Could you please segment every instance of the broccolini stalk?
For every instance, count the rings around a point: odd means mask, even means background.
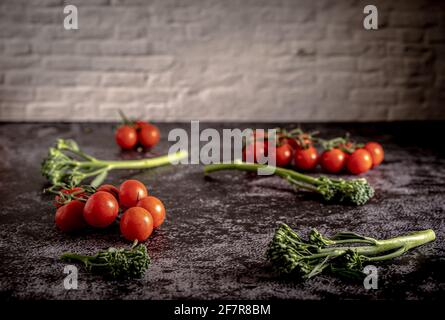
[[[100,272],[110,276],[113,278],[139,278],[143,276],[150,263],[150,258],[147,252],[145,245],[139,244],[136,241],[130,249],[122,248],[111,248],[99,251],[96,255],[91,256],[75,254],[76,253],[64,253],[61,257],[62,260],[67,261],[77,261],[83,263],[88,271]]]
[[[187,151],[180,151],[176,153],[154,158],[137,160],[114,161],[102,160],[97,159],[81,151],[75,141],[59,139],[54,147],[49,148],[48,157],[43,161],[41,172],[50,182],[53,186],[60,187],[71,187],[79,185],[84,179],[93,178],[91,185],[96,186],[100,185],[104,180],[110,170],[117,169],[142,169],[155,167],[169,164],[174,161],[187,157]]]
[[[304,189],[318,193],[328,202],[336,201],[350,203],[356,205],[363,205],[374,196],[374,190],[368,183],[366,179],[362,178],[350,180],[338,179],[333,179],[326,177],[320,177],[316,178],[296,172],[292,170],[276,167],[274,173],[276,175],[286,179],[289,183],[298,188]],[[265,165],[250,163],[236,162],[234,163],[228,163],[207,165],[204,169],[205,173],[210,173],[215,171],[224,170],[256,171],[261,168],[265,168]]]
[[[363,269],[366,264],[394,258],[400,256],[409,250],[435,240],[435,232],[430,229],[410,233],[406,235],[384,240],[379,240],[349,232],[338,233],[330,239],[323,236],[315,229],[310,232],[309,240],[304,240],[286,224],[281,224],[277,229],[267,251],[266,255],[276,269],[283,274],[291,274],[303,278],[310,278],[325,271],[338,275],[354,278],[360,278],[364,276]]]

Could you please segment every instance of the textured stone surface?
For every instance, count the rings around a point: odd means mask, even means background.
[[[368,31],[363,28],[363,9],[370,2],[362,0],[333,1],[329,0],[157,0],[148,1],[112,0],[86,1],[82,0],[0,0],[0,121],[114,121],[119,119],[117,109],[123,109],[130,115],[162,121],[185,121],[195,119],[217,121],[359,121],[445,119],[445,110],[442,106],[445,89],[445,4],[439,0],[376,0],[372,2],[379,9],[379,30]],[[66,31],[63,27],[63,3],[78,5],[79,29]],[[414,90],[416,97],[407,98]]]
[[[342,134],[347,130],[360,140],[374,139],[383,143],[386,153],[385,163],[365,176],[376,189],[376,196],[367,205],[360,207],[322,204],[318,199],[304,193],[296,193],[284,182],[274,177],[259,178],[238,172],[222,172],[213,174],[211,179],[204,179],[201,165],[156,168],[152,170],[112,172],[107,182],[118,184],[127,178],[139,179],[147,185],[151,193],[164,201],[167,209],[167,221],[146,243],[153,262],[143,279],[123,282],[105,280],[101,276],[88,274],[81,268],[78,291],[67,291],[63,288],[64,264],[57,259],[65,250],[88,254],[110,246],[126,246],[116,224],[104,231],[90,231],[71,236],[57,232],[53,221],[55,212],[51,196],[41,194],[46,181],[40,176],[39,165],[47,150],[57,137],[75,139],[87,152],[104,159],[133,158],[135,154],[121,154],[112,139],[112,124],[0,124],[0,295],[1,299],[121,299],[222,298],[261,299],[265,298],[332,299],[432,299],[444,294],[444,209],[445,165],[443,144],[435,144],[431,137],[438,135],[443,123],[388,124],[305,125],[308,130],[316,129],[331,137]],[[366,291],[360,283],[349,283],[324,275],[302,283],[283,280],[272,271],[264,256],[265,250],[278,221],[285,222],[304,234],[313,226],[327,235],[343,230],[349,230],[379,238],[395,236],[414,230],[433,228],[438,240],[392,261],[379,264],[379,290]],[[161,126],[162,142],[149,155],[162,154],[168,151],[167,132],[177,125],[165,124]],[[215,128],[230,128],[230,125],[214,124]]]

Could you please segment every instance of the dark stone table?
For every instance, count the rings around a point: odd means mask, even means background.
[[[64,264],[57,258],[65,251],[88,253],[111,246],[127,246],[115,225],[104,231],[89,231],[75,237],[57,232],[54,223],[54,209],[51,196],[42,194],[45,182],[40,173],[40,163],[57,137],[75,139],[85,151],[103,159],[131,158],[144,156],[132,153],[121,153],[113,141],[113,124],[0,124],[0,299],[171,299],[180,298],[215,299],[268,299],[272,298],[313,299],[429,299],[443,297],[445,261],[444,256],[444,208],[445,166],[443,136],[444,122],[425,123],[359,124],[305,124],[304,129],[320,131],[329,138],[348,131],[361,142],[371,139],[382,143],[386,152],[385,164],[364,175],[376,189],[376,195],[367,205],[359,207],[325,204],[304,192],[296,193],[283,181],[275,177],[257,177],[238,172],[221,172],[213,174],[211,179],[204,179],[200,165],[162,167],[150,170],[113,172],[106,181],[117,184],[129,177],[144,181],[152,194],[161,198],[166,205],[168,220],[146,243],[153,263],[142,280],[110,281],[80,269],[78,290],[64,290]],[[324,274],[306,282],[284,280],[274,273],[264,257],[266,247],[278,222],[286,222],[304,235],[312,226],[329,235],[341,230],[348,230],[380,238],[395,236],[414,230],[433,228],[436,232],[437,240],[390,262],[379,263],[379,289],[366,291],[361,283],[349,283]],[[169,145],[167,135],[170,129],[177,127],[190,128],[187,124],[161,124],[162,141],[148,156],[166,153]],[[237,124],[201,124],[201,127],[232,128]],[[257,124],[258,127],[275,127],[270,124]]]

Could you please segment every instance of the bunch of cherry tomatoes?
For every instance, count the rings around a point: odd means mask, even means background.
[[[384,158],[384,151],[381,145],[376,142],[368,142],[365,144],[358,144],[351,141],[348,137],[344,138],[337,138],[330,140],[325,140],[318,138],[314,138],[314,134],[305,133],[300,129],[296,129],[289,132],[279,128],[277,135],[275,150],[268,150],[268,137],[261,135],[254,131],[252,138],[246,144],[243,151],[243,160],[257,162],[259,158],[266,156],[271,157],[275,157],[276,167],[282,167],[293,166],[298,170],[309,171],[314,170],[319,164],[324,171],[331,173],[338,173],[345,170],[353,174],[361,174],[381,164]],[[315,146],[318,144],[323,148],[321,155]]]
[[[131,121],[125,120],[123,125],[118,128],[115,133],[115,141],[122,149],[127,150],[136,148],[140,147],[144,148],[149,149],[153,147],[159,142],[160,138],[160,133],[159,129],[155,126],[147,122],[139,120],[135,121]]]
[[[55,218],[55,222],[57,226],[61,231],[68,232],[78,231],[89,226],[95,228],[105,228],[111,225],[118,217],[119,211],[123,211],[123,215],[120,218],[120,230],[122,234],[127,240],[134,241],[134,240],[143,241],[147,239],[152,233],[154,228],[159,227],[164,221],[166,213],[164,205],[158,198],[149,195],[146,186],[139,181],[135,180],[126,180],[118,188],[109,184],[105,184],[96,189],[89,186],[85,186],[68,189],[62,189],[55,198],[55,204],[57,208]]]

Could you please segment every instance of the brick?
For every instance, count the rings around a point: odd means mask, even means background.
[[[58,8],[34,8],[31,10],[26,10],[24,13],[26,21],[32,24],[46,25],[51,24],[58,24],[63,25],[64,18],[63,9],[62,7]]]
[[[108,73],[103,75],[102,80],[102,85],[106,86],[115,87],[113,86],[120,87],[139,87],[144,86],[147,81],[147,77],[145,74],[137,73]]]
[[[81,6],[95,6],[108,5],[110,4],[110,0],[69,0],[69,4],[75,5],[80,7]]]
[[[360,44],[347,41],[340,42],[336,41],[325,41],[323,42],[319,42],[317,46],[317,53],[323,56],[354,56],[359,55],[365,50]]]
[[[417,105],[408,105],[410,104],[406,105],[396,106],[390,109],[388,115],[387,119],[390,121],[399,120],[405,120],[403,121],[412,120],[425,120],[427,113],[427,109],[424,107]]]
[[[131,5],[138,5],[136,6],[146,5],[147,3],[147,1],[143,0],[111,0],[111,4],[114,5],[126,5],[124,6]]]
[[[412,29],[404,29],[398,31],[398,36],[403,43],[413,43],[417,44],[422,42],[425,36],[425,32],[424,30]]]
[[[380,41],[396,41],[399,37],[399,36],[396,29],[392,28],[383,28],[379,27],[379,29],[375,30],[367,30],[362,27],[360,28],[354,29],[355,31],[355,40],[357,40],[363,43],[363,44],[373,42]],[[379,23],[380,25],[380,20]]]
[[[44,72],[40,72],[33,75],[33,84],[37,86],[44,86],[48,85],[55,86],[72,86],[76,85],[76,79],[74,74],[67,72],[59,72],[48,71]]]
[[[399,94],[399,103],[404,104],[413,103],[419,105],[420,105],[425,102],[425,94],[424,90],[417,88],[418,89],[402,90]]]
[[[105,91],[97,88],[87,87],[76,87],[74,88],[65,88],[61,89],[62,96],[62,100],[70,103],[85,102],[100,102],[105,100],[106,95]]]
[[[368,104],[395,104],[397,100],[397,95],[395,90],[377,89],[355,89],[351,91],[350,96],[351,101],[361,103]]]
[[[37,86],[48,86],[48,85],[57,87],[72,86],[97,86],[100,81],[100,75],[95,73],[87,72],[79,72],[57,71],[48,71],[44,72],[37,72],[33,74],[33,84]]]
[[[109,41],[100,43],[94,42],[88,41],[90,42],[80,42],[77,47],[77,52],[82,55],[117,55],[121,56],[130,55],[144,55],[150,53],[151,49],[150,45],[145,41],[133,41],[129,42],[117,41]]]
[[[98,120],[96,119],[102,120],[99,115],[98,108],[96,103],[83,102],[81,103],[76,103],[73,107],[73,112],[71,116],[70,120],[75,121],[91,121],[94,119]]]
[[[263,8],[261,16],[261,20],[267,22],[281,22],[279,23],[287,22],[291,22],[296,23],[294,22],[302,23],[311,21],[315,20],[315,12],[314,8],[306,7],[300,7],[296,10],[290,10],[284,7],[276,7],[274,8]]]
[[[31,51],[31,46],[28,42],[14,41],[12,42],[7,42],[4,51],[6,55],[20,55],[29,54]]]
[[[0,26],[0,38],[17,38],[15,39],[23,38],[27,39],[36,37],[36,36],[42,31],[37,28],[36,29],[33,25],[27,24],[12,24],[1,23]]]
[[[72,106],[61,102],[37,102],[35,103],[31,103],[27,105],[26,113],[27,115],[27,120],[36,121],[48,121],[63,120],[70,119],[72,112]]]
[[[34,101],[39,102],[60,102],[62,99],[62,93],[61,91],[56,89],[56,90],[52,87],[47,86],[45,87],[38,87],[36,88],[35,97]]]
[[[368,58],[360,58],[358,62],[358,70],[361,71],[367,72],[368,71],[374,71],[383,70],[385,66],[385,61],[384,59],[374,58],[366,57]]]
[[[26,103],[6,102],[0,102],[0,121],[23,121],[26,114]]]
[[[80,21],[81,17],[79,17],[79,29],[75,30],[65,30],[63,27],[63,22],[59,25],[47,25],[43,26],[39,29],[42,39],[59,39],[75,41],[79,39],[95,39],[100,40],[112,37],[114,32],[113,27],[109,26],[100,26],[93,24],[83,23]]]
[[[24,88],[11,87],[7,87],[3,86],[1,87],[0,88],[0,93],[1,101],[4,102],[23,102],[32,101],[32,100],[34,96],[34,90],[30,88],[22,87]]]
[[[326,38],[329,39],[333,39],[345,41],[349,41],[354,38],[354,33],[358,32],[357,31],[347,26],[341,25],[328,25],[326,28]]]
[[[431,47],[424,45],[414,45],[394,44],[390,44],[387,46],[388,50],[388,54],[391,56],[399,56],[418,57],[424,54],[429,54],[427,53],[431,52]]]
[[[118,39],[131,40],[144,38],[148,35],[148,30],[147,26],[135,26],[119,25],[117,26],[116,27],[116,33],[115,37]]]
[[[428,29],[426,37],[428,42],[431,43],[442,43],[442,45],[445,41],[445,29],[444,27],[440,28],[439,27],[437,28]]]
[[[428,12],[416,11],[402,11],[398,10],[391,13],[389,19],[389,26],[394,27],[425,27],[438,24],[436,20],[431,18],[433,15]]]
[[[387,84],[387,80],[383,71],[379,71],[377,72],[365,73],[361,74],[361,85],[364,87],[385,87]]]
[[[43,62],[45,67],[50,69],[57,70],[88,70],[91,66],[91,62],[89,58],[83,57],[61,56],[48,56]]]
[[[35,0],[31,1],[27,0],[14,0],[14,4],[17,5],[35,6],[38,7],[44,7],[61,6],[64,2],[64,0]],[[72,0],[74,1],[76,0]]]
[[[32,82],[32,73],[28,71],[10,71],[5,74],[5,81],[4,79],[5,84],[12,86],[21,86],[19,85],[25,86],[30,85]]]
[[[317,61],[317,69],[322,72],[341,71],[355,71],[357,68],[357,60],[351,57],[328,57],[324,59],[322,59]]]
[[[135,103],[100,103],[97,111],[98,117],[101,121],[119,121],[119,110],[125,110],[127,116],[137,118],[145,118],[139,116],[145,113],[144,112],[142,105]]]
[[[151,71],[158,72],[163,71],[169,69],[173,65],[174,61],[173,57],[165,56],[149,56],[145,57],[118,57],[114,58],[108,57],[96,57],[92,59],[91,64],[92,69],[96,70],[105,71]]]
[[[89,86],[96,87],[100,84],[101,80],[101,75],[100,73],[88,72],[82,72],[77,74],[75,78],[76,80],[76,85],[81,86]]]

